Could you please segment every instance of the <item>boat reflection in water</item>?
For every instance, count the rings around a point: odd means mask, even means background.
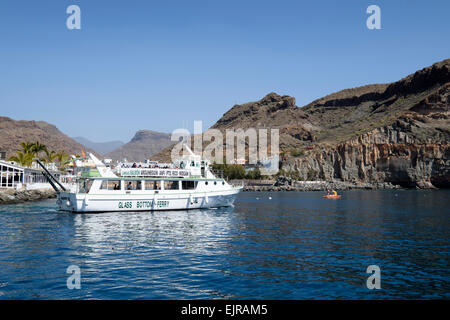
[[[124,297],[133,296],[137,293],[149,292],[154,299],[183,296],[201,297],[217,295],[203,283],[222,276],[217,271],[217,266],[211,261],[220,261],[221,257],[228,255],[227,244],[230,234],[229,218],[234,208],[229,208],[175,211],[145,212],[104,213],[92,215],[73,215],[74,223],[73,247],[83,248],[83,257],[79,261],[84,281],[83,288],[90,288],[95,296],[108,295],[116,290],[122,293]],[[203,286],[195,282],[196,275],[202,279]],[[106,289],[110,293],[102,293]]]
[[[75,246],[89,247],[89,256],[94,259],[98,256],[107,257],[108,252],[113,258],[108,264],[120,257],[122,253],[131,251],[135,253],[141,252],[144,258],[146,254],[151,254],[149,261],[153,264],[162,257],[174,253],[173,257],[182,257],[189,253],[195,253],[199,258],[204,254],[211,254],[211,250],[218,254],[224,250],[223,245],[228,237],[229,229],[229,219],[228,214],[232,212],[233,208],[229,208],[175,211],[149,212],[104,213],[95,215],[74,215]],[[140,259],[140,256],[133,255],[134,259]]]

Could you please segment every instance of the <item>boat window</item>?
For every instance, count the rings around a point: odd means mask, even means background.
[[[214,181],[214,185],[217,185],[217,181]]]
[[[154,180],[148,180],[146,181],[145,182],[145,190],[160,190],[161,188],[161,184],[159,180],[158,181]]]
[[[178,190],[179,188],[179,181],[164,181],[164,189],[167,190]]]
[[[195,165],[194,161],[191,162],[191,167],[194,167]]]
[[[141,188],[141,182],[139,181],[125,181],[125,189],[128,190],[140,190]]]
[[[89,193],[90,189],[92,185],[93,181],[92,179],[80,179],[78,183],[78,187],[79,193]]]
[[[208,185],[208,181],[207,182],[206,180],[205,185]]]
[[[120,180],[103,180],[100,189],[103,190],[121,190],[121,187]]]
[[[196,181],[182,181],[182,189],[185,190],[191,190],[196,189],[198,182]]]

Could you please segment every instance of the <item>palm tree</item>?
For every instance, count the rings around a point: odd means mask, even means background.
[[[47,150],[47,147],[43,144],[42,144],[38,141],[34,143],[31,150],[35,153],[36,156],[39,156],[39,153],[48,151]]]
[[[60,163],[65,162],[63,161],[69,160],[69,155],[63,151],[62,151],[55,153],[56,160]]]
[[[34,159],[34,155],[33,153],[29,153],[17,152],[17,155],[9,158],[9,161],[13,161],[24,167],[28,167],[32,165],[33,157]]]
[[[62,151],[55,153],[55,158],[58,163],[59,163],[59,167],[58,167],[60,171],[65,171],[65,168],[70,161],[69,160],[70,158],[68,154],[63,151]]]
[[[45,152],[45,157],[41,159],[44,163],[53,163],[56,158],[56,152],[52,150],[50,151],[46,149],[42,150]]]
[[[21,142],[20,145],[22,146],[23,152],[24,153],[33,153],[33,151],[34,143],[28,142]]]

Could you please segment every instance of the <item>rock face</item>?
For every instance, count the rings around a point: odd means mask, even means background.
[[[301,111],[300,113],[295,103],[295,98],[288,96],[281,96],[275,93],[270,93],[260,100],[256,102],[252,102],[241,105],[235,105],[219,119],[213,127],[218,129],[237,128],[262,127],[270,123],[271,127],[282,127],[289,123],[295,123],[297,119],[303,121],[305,116]]]
[[[445,61],[424,69],[393,84],[389,85],[383,93],[374,93],[374,95],[381,95],[384,103],[377,100],[373,103],[373,112],[368,116],[378,113],[386,115],[388,120],[385,125],[370,130],[366,132],[357,130],[359,134],[345,141],[329,145],[324,145],[302,158],[286,160],[284,165],[287,170],[297,170],[302,177],[317,176],[323,179],[339,179],[343,181],[358,181],[374,183],[383,182],[388,182],[406,187],[430,188],[435,187],[450,187],[450,69],[450,59]],[[392,112],[393,107],[398,111]]]
[[[104,158],[110,158],[121,161],[125,158],[129,161],[142,161],[149,158],[155,154],[174,143],[170,139],[170,134],[162,133],[149,130],[141,130],[137,131],[135,135],[130,142],[113,151],[106,154]]]
[[[441,142],[433,143],[417,141],[404,132],[393,126],[389,126],[374,130],[355,139],[327,148],[303,158],[286,160],[283,167],[287,170],[297,170],[301,178],[311,176],[326,180],[339,179],[343,181],[359,181],[373,183],[388,182],[406,187],[450,187],[450,144]]]
[[[294,98],[271,93],[259,101],[233,106],[212,128],[223,130],[243,128],[275,128],[280,130],[280,167],[285,173],[299,180],[331,180],[349,183],[378,185],[385,183],[408,187],[450,187],[450,58],[416,72],[396,82],[388,84],[377,84],[343,90],[318,99],[303,107],[296,107]],[[161,155],[171,154],[166,150]]]
[[[0,150],[6,151],[6,157],[8,158],[15,155],[16,151],[21,151],[20,142],[39,142],[46,145],[50,150],[59,151],[63,151],[69,154],[79,153],[80,155],[82,149],[97,154],[91,149],[87,148],[69,137],[58,130],[56,126],[42,121],[18,121],[5,117],[0,117]]]

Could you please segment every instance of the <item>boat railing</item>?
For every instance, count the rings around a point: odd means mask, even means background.
[[[212,169],[213,174],[218,178],[224,178],[224,170],[214,169]]]

